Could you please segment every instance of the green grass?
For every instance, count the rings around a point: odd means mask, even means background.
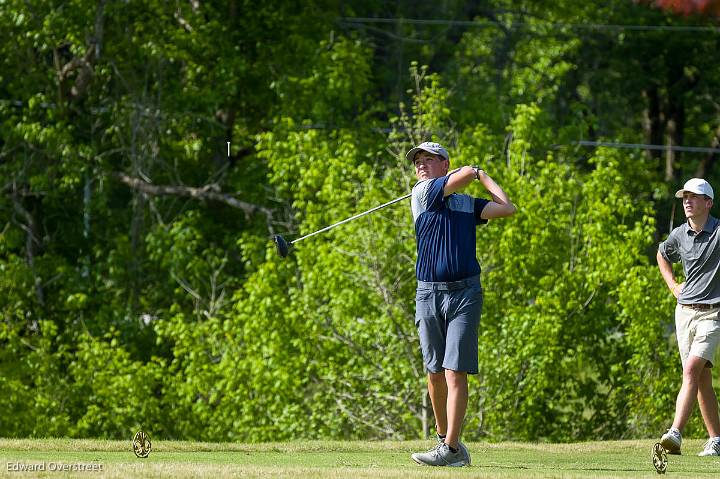
[[[257,478],[323,479],[330,478],[400,478],[404,479],[465,477],[470,478],[525,478],[658,477],[651,463],[650,452],[655,440],[598,442],[568,444],[524,443],[467,443],[474,465],[464,468],[430,468],[416,465],[408,456],[413,452],[431,447],[431,441],[393,442],[351,442],[323,441],[255,444],[155,441],[150,456],[144,459],[135,458],[130,439],[126,441],[51,439],[0,439],[0,477],[53,477],[114,478],[139,477],[206,478],[219,479],[232,477]],[[695,456],[702,446],[701,440],[687,440],[683,446],[687,456],[669,456],[668,477],[707,478],[720,476],[720,457],[702,458]],[[60,464],[102,465],[102,472],[58,472],[49,470]],[[46,471],[18,472],[7,470],[17,465],[44,465]]]

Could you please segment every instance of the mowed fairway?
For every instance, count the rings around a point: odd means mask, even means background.
[[[443,478],[447,477],[506,478],[658,477],[651,463],[650,452],[654,441],[620,441],[565,444],[497,443],[467,443],[473,458],[472,466],[464,468],[430,468],[416,465],[409,457],[411,452],[428,448],[431,441],[391,442],[353,442],[323,441],[255,444],[154,441],[150,457],[143,459],[135,458],[130,441],[71,440],[67,439],[37,440],[20,440],[0,439],[0,477],[26,477],[143,478],[164,477],[211,478],[216,479],[233,477],[258,478],[324,479],[329,478]],[[684,445],[686,456],[669,456],[668,477],[720,477],[720,457],[702,458],[695,456],[703,442],[699,440],[688,440]],[[92,467],[102,471],[58,472],[58,465]],[[31,467],[37,470],[29,472],[16,472]]]

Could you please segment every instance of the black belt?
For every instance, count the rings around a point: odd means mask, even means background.
[[[699,304],[681,304],[681,306],[700,311],[705,311],[720,308],[720,304],[701,304],[697,303]]]

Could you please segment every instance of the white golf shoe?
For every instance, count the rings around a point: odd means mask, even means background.
[[[709,440],[705,443],[704,448],[697,456],[720,456],[720,439],[715,438]]]
[[[469,452],[466,446],[460,440],[458,443],[458,448],[460,452],[464,454],[466,458],[468,467],[470,464],[471,466],[471,457]],[[436,440],[438,444],[444,443],[444,437],[441,437],[440,435],[436,433]]]
[[[456,452],[452,452],[447,444],[441,443],[432,449],[424,453],[415,453],[411,456],[413,460],[419,464],[434,466],[441,466],[460,467],[469,465],[469,458],[460,448]]]
[[[681,446],[682,440],[681,433],[673,429],[669,429],[661,438],[660,443],[667,452],[668,454],[681,455]]]

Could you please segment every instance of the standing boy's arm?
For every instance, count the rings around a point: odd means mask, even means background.
[[[659,250],[658,251],[656,257],[660,272],[668,287],[676,298],[678,298],[684,284],[684,283],[679,284],[676,282],[674,274],[672,268],[672,264],[667,260],[665,258]]]

